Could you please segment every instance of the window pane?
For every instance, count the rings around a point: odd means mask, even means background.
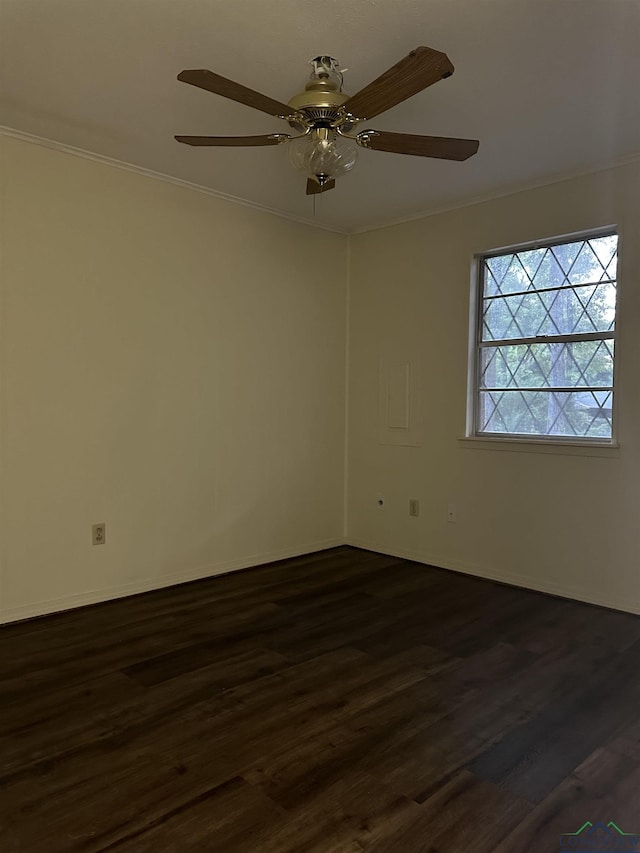
[[[485,259],[483,270],[483,296],[507,295],[511,293],[561,287],[570,287],[582,284],[593,284],[616,279],[617,247],[617,234],[577,241],[543,248],[530,249]]]
[[[549,291],[533,291],[523,294],[485,299],[483,307],[482,340],[497,340],[534,337],[540,335],[580,334],[613,330],[615,318],[616,288],[614,282]]]
[[[513,249],[498,256],[488,256],[483,259],[478,325],[476,432],[526,436],[554,436],[611,440],[612,424],[616,298],[617,234],[610,234],[519,250]]]
[[[481,391],[479,402],[479,433],[515,434],[610,439],[612,435],[612,391],[558,391],[547,389],[529,391],[510,389],[494,391]]]
[[[609,387],[613,386],[614,340],[590,340],[565,343],[549,343],[508,345],[482,348],[480,352],[480,389],[527,388],[562,388]]]

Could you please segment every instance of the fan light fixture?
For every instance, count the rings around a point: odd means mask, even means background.
[[[323,127],[312,130],[307,134],[291,141],[288,147],[290,163],[310,178],[316,180],[321,186],[328,180],[345,175],[355,165],[357,158],[357,144],[355,140],[340,136],[336,131]]]
[[[279,133],[242,137],[176,136],[177,141],[193,146],[271,146],[287,144],[292,165],[307,176],[307,195],[323,192],[335,188],[335,179],[348,173],[356,163],[358,148],[450,160],[466,160],[478,151],[478,140],[436,137],[371,130],[354,131],[358,124],[373,118],[437,82],[452,75],[454,68],[446,54],[422,45],[414,50],[354,96],[343,93],[343,70],[335,59],[327,55],[321,55],[311,60],[312,72],[303,92],[296,95],[286,104],[205,69],[184,70],[178,76],[178,80],[249,106],[287,122],[297,135]]]
[[[346,174],[354,165],[357,159],[357,141],[341,135],[337,129],[340,118],[339,108],[348,98],[342,91],[343,74],[338,62],[333,57],[322,55],[311,60],[312,70],[304,91],[290,100],[289,105],[299,111],[306,123],[289,122],[295,129],[302,131],[302,136],[292,139],[289,146],[289,158],[292,165],[322,187],[329,181]]]

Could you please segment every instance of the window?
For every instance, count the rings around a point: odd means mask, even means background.
[[[610,442],[612,438],[616,296],[617,234],[609,232],[483,255],[478,258],[479,277],[477,331],[475,354],[474,434],[482,436],[539,437],[549,439]]]

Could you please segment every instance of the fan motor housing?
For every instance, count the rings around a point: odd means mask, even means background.
[[[340,120],[344,116],[339,108],[348,100],[349,95],[343,92],[339,92],[332,81],[322,80],[312,80],[307,85],[304,92],[299,93],[289,100],[288,105],[297,112],[302,114],[311,127],[329,127],[341,124],[343,130],[347,129]],[[294,121],[289,121],[290,126],[300,131],[304,127]],[[353,126],[353,122],[349,122],[349,129]]]
[[[346,93],[337,91],[335,84],[331,80],[318,79],[309,81],[304,91],[296,95],[289,100],[288,104],[294,109],[302,111],[306,108],[329,109],[335,110],[347,101],[349,97]]]

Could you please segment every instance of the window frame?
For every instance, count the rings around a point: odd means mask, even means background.
[[[618,343],[620,299],[620,265],[622,237],[617,224],[510,245],[475,253],[472,258],[467,397],[467,426],[465,440],[472,442],[509,445],[513,447],[530,445],[547,446],[590,448],[618,448],[618,395],[619,352]],[[479,417],[481,374],[482,311],[484,300],[484,262],[489,258],[536,249],[546,248],[607,236],[617,236],[617,253],[615,323],[612,338],[614,345],[612,391],[611,438],[580,436],[546,435],[539,433],[484,432],[479,430]],[[557,339],[584,340],[584,336],[566,335],[539,336],[541,342],[551,342]]]

